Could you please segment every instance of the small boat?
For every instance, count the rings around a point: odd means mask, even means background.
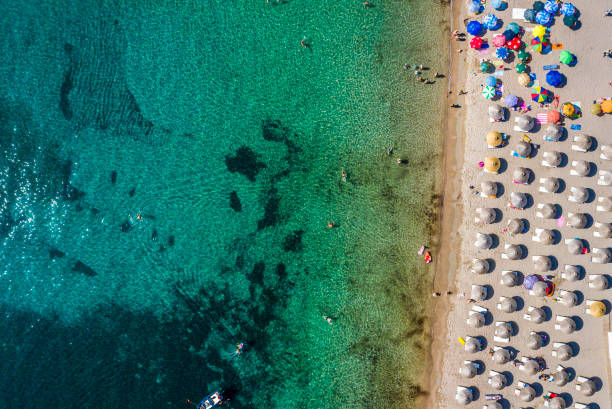
[[[215,392],[202,399],[202,401],[197,405],[197,409],[208,409],[216,407],[222,405],[224,402],[222,394],[218,391],[215,391]]]

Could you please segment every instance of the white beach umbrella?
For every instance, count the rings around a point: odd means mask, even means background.
[[[487,294],[487,288],[481,285],[472,285],[471,296],[471,298],[477,301],[482,301],[486,300]]]
[[[521,248],[519,245],[513,244],[509,244],[511,245],[506,245],[504,253],[508,259],[513,260],[517,260],[521,258],[523,253]]]
[[[473,395],[471,391],[470,390],[466,388],[467,389],[462,389],[457,392],[456,397],[456,401],[461,405],[467,405],[471,403],[473,399]]]
[[[544,273],[542,272],[550,271],[552,267],[552,261],[550,257],[546,256],[535,256],[533,257],[534,265],[534,270],[537,272]]]
[[[546,178],[541,178],[540,180],[542,187],[546,193],[557,193],[559,190],[561,186],[560,181],[560,179],[553,177],[544,177]]]
[[[580,239],[574,238],[576,239],[569,240],[568,244],[567,242],[568,252],[571,254],[581,254],[582,251],[584,247],[584,244],[581,239]]]
[[[571,282],[578,281],[580,278],[581,274],[581,270],[579,266],[573,265],[566,265],[565,270],[565,278],[569,281],[573,281]]]
[[[513,172],[513,180],[517,183],[523,184],[528,182],[530,178],[531,174],[531,173],[530,169],[522,167],[517,167]]]
[[[607,248],[593,248],[591,261],[596,263],[600,263],[604,264],[609,262],[611,258],[611,254],[609,249]]]
[[[577,150],[585,152],[590,150],[592,146],[593,142],[592,138],[588,135],[581,134],[574,137],[574,145],[576,149]]]
[[[608,238],[612,237],[612,224],[608,223],[595,222],[595,226],[596,230],[595,229],[594,235],[595,237],[604,238]]]
[[[567,384],[569,380],[569,376],[568,372],[564,369],[561,370],[556,372],[553,376],[554,380],[554,384],[561,387],[566,385]]]
[[[520,400],[524,402],[528,402],[532,401],[535,397],[536,393],[533,387],[529,386],[526,386],[520,390],[519,396]]]
[[[515,271],[507,271],[502,274],[502,277],[501,282],[502,282],[504,286],[511,287],[518,285],[519,281],[519,277]]]
[[[591,380],[590,379],[580,384],[580,391],[586,396],[592,396],[596,391],[596,387],[595,383]]]
[[[562,361],[566,361],[570,359],[573,355],[573,352],[570,346],[566,344],[561,344],[557,349],[557,358]]]
[[[513,208],[518,209],[524,209],[528,202],[527,196],[525,193],[517,192],[511,192],[510,198],[510,202]]]
[[[474,328],[478,328],[482,327],[485,323],[485,318],[483,314],[481,313],[470,313],[467,319],[467,323],[470,327]]]
[[[460,366],[459,371],[460,375],[465,378],[471,378],[475,377],[477,373],[477,369],[475,365],[471,362],[465,362]]]
[[[518,305],[517,301],[513,298],[512,298],[507,297],[501,300],[500,306],[501,310],[506,313],[511,313],[516,311],[518,307]]]
[[[612,197],[610,196],[600,196],[598,199],[598,203],[597,210],[599,211],[603,211],[608,212],[612,211]]]
[[[485,259],[473,259],[472,262],[472,272],[475,274],[484,274],[488,273],[490,269],[490,265],[488,261]]]
[[[606,144],[601,147],[601,149],[602,153],[601,153],[600,157],[605,160],[612,160],[612,144]]]
[[[534,332],[530,334],[527,340],[527,347],[533,350],[536,350],[542,347],[543,341],[543,337],[539,334]]]
[[[546,291],[548,287],[547,283],[544,281],[537,281],[533,286],[532,290],[535,296],[541,297],[545,297],[547,295]]]
[[[556,205],[549,203],[547,203],[540,206],[540,212],[543,218],[548,219],[552,219],[556,217],[557,211]]]
[[[529,375],[533,375],[537,373],[539,369],[539,366],[537,362],[531,359],[526,361],[523,365],[521,365],[520,369]]]
[[[553,230],[547,229],[540,229],[538,236],[537,234],[538,241],[545,245],[550,245],[554,243],[555,237],[555,233]]]
[[[577,305],[578,301],[578,297],[577,297],[576,293],[572,292],[573,291],[569,291],[561,294],[560,298],[560,302],[565,306],[567,307],[571,307]]]
[[[497,213],[495,209],[493,208],[488,208],[484,207],[486,208],[480,208],[479,215],[480,219],[485,223],[489,224],[495,222],[497,218]]]
[[[524,141],[519,141],[514,149],[518,155],[522,157],[529,157],[532,151],[532,146],[531,144]]]
[[[597,275],[591,280],[590,285],[593,288],[597,290],[605,290],[607,289],[609,284],[608,281],[605,276],[600,274],[601,275]]]
[[[518,218],[513,218],[508,220],[507,227],[507,231],[511,233],[512,234],[517,234],[523,232],[525,228],[525,225],[523,220]]]
[[[490,181],[486,181],[481,183],[481,193],[485,196],[494,197],[496,196],[498,191],[497,184],[498,183]]]
[[[567,226],[573,228],[580,229],[585,227],[587,223],[587,219],[585,214],[583,213],[568,213],[567,222]]]
[[[504,117],[504,108],[497,104],[493,104],[488,107],[488,111],[489,117],[495,121],[499,121],[503,119]]]
[[[543,161],[542,159],[542,164],[545,166],[552,167],[556,167],[560,165],[562,161],[562,156],[560,152],[556,151],[553,151],[549,152],[544,152],[542,155]]]
[[[550,409],[564,409],[566,408],[566,404],[564,399],[558,396],[553,398],[549,401]]]
[[[539,324],[545,321],[546,317],[546,313],[541,308],[537,307],[530,311],[531,321],[535,323]]]
[[[587,188],[581,187],[571,187],[570,190],[571,193],[568,199],[569,201],[581,204],[586,202],[588,200],[589,196],[589,191]]]
[[[490,384],[492,388],[496,390],[500,390],[504,388],[506,386],[507,382],[506,377],[499,373],[494,375],[490,378]]]
[[[554,141],[559,141],[561,138],[563,134],[563,129],[560,125],[550,123],[545,132],[544,138],[547,140]]]
[[[474,244],[476,248],[483,249],[489,249],[492,247],[493,243],[493,237],[491,234],[477,233],[476,240]]]
[[[517,122],[517,126],[522,130],[520,131],[528,132],[534,128],[535,122],[534,118],[527,115],[523,115],[518,118]]]
[[[573,333],[576,329],[576,324],[574,320],[570,317],[568,317],[560,322],[560,329],[563,333],[568,334],[569,334]]]
[[[472,337],[467,340],[464,346],[466,352],[471,353],[475,353],[481,350],[481,344],[479,340],[479,339]]]
[[[512,336],[513,332],[512,326],[508,323],[507,322],[503,322],[498,325],[496,325],[495,332],[495,336],[502,338],[508,338]]]
[[[509,362],[511,357],[509,352],[508,350],[504,348],[500,348],[495,351],[493,355],[493,360],[498,364],[503,364]]]
[[[503,409],[502,405],[499,402],[495,401],[491,401],[493,402],[488,402],[483,409]]]
[[[588,161],[582,160],[576,160],[572,162],[572,170],[571,174],[583,177],[586,176],[590,173],[591,167],[590,163]]]

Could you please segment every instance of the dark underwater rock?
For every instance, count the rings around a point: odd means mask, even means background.
[[[230,194],[230,208],[237,212],[241,212],[242,208],[242,205],[240,200],[236,191],[232,191]]]
[[[266,167],[265,163],[258,161],[255,152],[246,146],[241,146],[236,152],[235,156],[227,155],[225,158],[226,168],[232,173],[239,173],[245,176],[250,181],[254,182],[256,177],[260,170]]]
[[[72,268],[72,270],[83,274],[89,276],[96,276],[97,274],[93,269],[82,262],[81,261],[77,261]]]
[[[285,251],[292,252],[300,252],[303,248],[302,242],[302,238],[304,231],[302,230],[296,230],[285,237],[283,241],[282,246]]]

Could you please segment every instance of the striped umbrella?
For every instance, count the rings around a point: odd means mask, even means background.
[[[541,11],[536,14],[536,19],[535,19],[537,23],[544,26],[548,26],[551,23],[552,19],[552,15],[545,11]]]
[[[576,7],[571,3],[564,3],[562,7],[561,8],[561,13],[566,16],[571,16],[575,14],[576,12]]]
[[[496,50],[496,57],[503,60],[503,59],[507,58],[508,54],[508,49],[504,47],[501,47]]]
[[[493,29],[498,26],[499,20],[496,16],[492,14],[489,14],[484,17],[483,21],[483,25],[488,29]]]
[[[548,0],[544,5],[544,10],[549,13],[553,15],[556,14],[559,9],[559,4],[554,0]]]
[[[483,97],[487,99],[492,99],[495,95],[495,88],[490,86],[485,86],[482,92]]]
[[[546,47],[547,43],[546,39],[543,37],[534,37],[531,41],[532,48],[536,51],[541,53],[544,48]]]
[[[541,103],[541,102],[545,102],[548,98],[549,96],[549,92],[545,89],[540,86],[537,86],[532,89],[531,97],[533,101]]]

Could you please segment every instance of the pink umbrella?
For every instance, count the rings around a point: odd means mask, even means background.
[[[492,39],[492,44],[496,47],[500,47],[504,46],[506,42],[505,37],[503,34],[496,34]]]

